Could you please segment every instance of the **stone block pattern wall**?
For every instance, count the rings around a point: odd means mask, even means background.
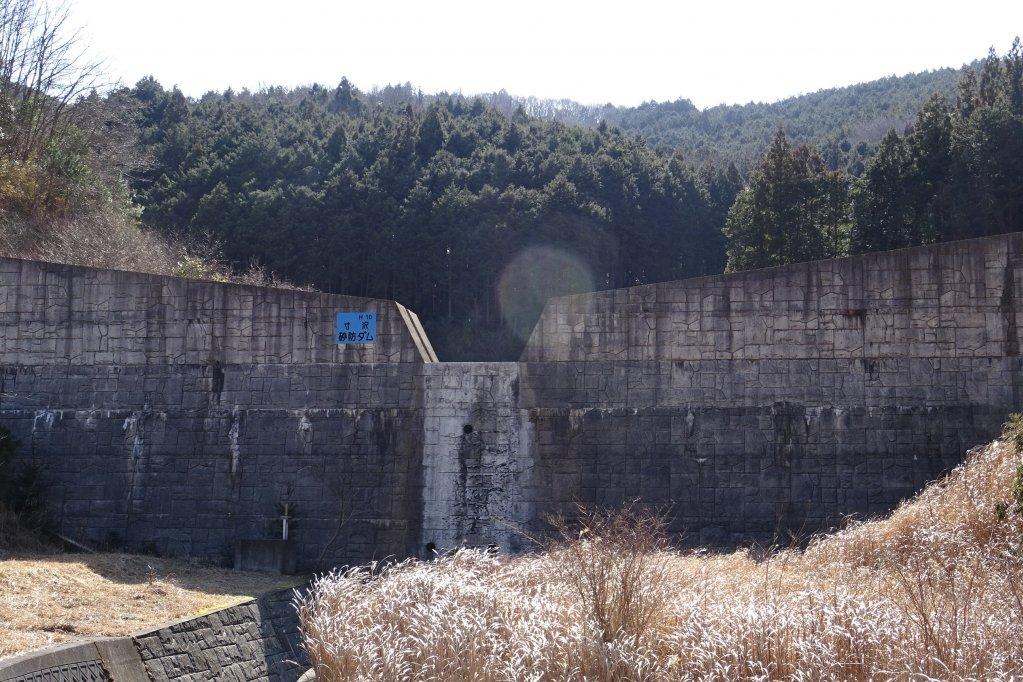
[[[301,646],[298,616],[293,604],[295,589],[288,588],[198,617],[184,619],[130,636],[89,640],[53,647],[0,662],[0,682],[150,682],[154,680],[176,680],[183,682],[214,680],[294,682],[308,669],[308,658]]]
[[[223,284],[162,276],[4,258],[0,258],[0,341],[5,365],[68,365],[236,364],[253,363],[289,364],[327,362],[420,362],[437,360],[415,314],[391,301],[251,286]],[[376,311],[379,336],[374,344],[337,346],[334,340],[335,313],[339,311]]]
[[[415,367],[437,360],[416,315],[395,302],[270,288],[191,281],[178,278],[0,258],[0,418],[22,444],[22,455],[44,469],[59,530],[88,544],[228,560],[236,540],[279,536],[278,505],[287,501],[301,518],[292,528],[303,570],[314,560],[330,565],[407,552],[417,546],[421,472],[421,409]],[[332,336],[336,311],[376,311],[379,333],[374,344],[337,347]]]
[[[295,519],[290,534],[296,544],[300,570],[414,553],[418,547],[422,489],[421,400],[415,363],[386,364],[234,365],[221,367],[200,365],[29,367],[6,367],[0,387],[0,422],[12,430],[24,459],[44,468],[52,510],[62,532],[88,544],[207,558],[228,564],[236,540],[280,537],[278,504],[290,502]]]
[[[1023,290],[1023,232],[993,237],[681,281],[669,282],[553,299],[548,303],[522,356],[523,361],[658,360],[993,357],[1018,356],[1021,319],[1016,319]]]
[[[134,636],[134,640],[143,664],[151,679],[196,682],[203,680],[220,680],[290,682],[297,680],[308,667],[308,661],[301,646],[297,615],[292,604],[293,590],[283,590],[255,600]]]
[[[100,659],[96,659],[50,666],[25,674],[13,675],[9,677],[0,678],[4,682],[106,682],[110,679],[103,667]]]
[[[520,400],[535,419],[537,514],[565,509],[574,501],[613,506],[634,498],[671,508],[673,526],[697,543],[725,544],[807,534],[832,527],[847,515],[881,515],[959,462],[967,449],[996,436],[1008,413],[1019,410],[1023,375],[1018,345],[1023,275],[1023,234],[1011,235],[555,299],[547,306],[523,354]]]
[[[861,518],[885,513],[960,462],[966,450],[997,435],[1007,412],[1012,383],[1022,375],[1019,359],[985,360],[942,360],[943,371],[934,373],[940,400],[921,390],[914,398],[888,399],[913,386],[915,361],[889,359],[866,369],[860,360],[770,361],[770,368],[744,361],[523,364],[519,395],[534,422],[535,517],[571,510],[575,502],[613,508],[635,499],[669,510],[672,530],[683,535],[687,543],[727,547],[742,543],[784,541],[834,527],[850,514]],[[969,399],[970,391],[980,396],[997,395],[1007,400],[999,406]]]
[[[726,545],[806,534],[835,526],[844,516],[881,514],[959,462],[967,449],[995,437],[1008,413],[1020,410],[1023,370],[1017,344],[1023,235],[1014,235],[552,300],[519,363],[436,363],[416,319],[397,304],[38,264],[0,259],[0,419],[22,444],[21,457],[44,467],[53,512],[63,534],[88,543],[229,561],[237,540],[278,537],[278,504],[290,503],[300,571],[424,553],[426,546],[497,545],[513,552],[524,544],[514,527],[540,530],[547,512],[571,512],[576,502],[610,507],[636,498],[671,509],[673,528],[695,542]],[[382,332],[378,345],[337,355],[328,332],[336,307],[379,305]],[[167,334],[182,339],[180,354],[158,341]]]

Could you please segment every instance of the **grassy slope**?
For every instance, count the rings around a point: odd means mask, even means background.
[[[225,607],[250,597],[296,584],[296,578],[267,574],[239,572],[205,566],[186,561],[129,555],[128,554],[49,554],[16,556],[0,559],[0,657],[64,642],[80,637],[124,635],[169,621]]]
[[[743,551],[729,555],[686,554],[654,549],[646,533],[605,527],[536,555],[507,559],[467,551],[432,563],[408,562],[374,578],[362,571],[321,579],[302,613],[308,646],[318,664],[318,679],[429,680],[452,679],[499,680],[531,679],[648,680],[721,679],[1019,679],[1023,674],[1023,511],[1020,507],[1019,450],[1010,438],[973,451],[966,464],[884,519],[865,522],[818,540],[804,551],[783,551],[763,560]]]

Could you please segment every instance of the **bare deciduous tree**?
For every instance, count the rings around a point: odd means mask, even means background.
[[[87,58],[80,32],[69,27],[69,10],[65,4],[50,4],[36,0],[0,0],[0,149],[10,158],[23,162],[39,155],[67,120],[73,104],[83,95],[98,86],[102,64]]]

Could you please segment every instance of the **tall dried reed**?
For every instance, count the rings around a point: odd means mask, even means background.
[[[432,562],[408,561],[379,570],[353,569],[322,576],[299,606],[305,644],[320,680],[935,680],[1005,680],[1023,677],[1023,484],[1017,440],[1023,439],[1020,418],[1013,418],[1003,439],[971,452],[966,463],[882,520],[864,522],[811,543],[805,550],[783,550],[763,559],[742,551],[728,555],[686,554],[667,549],[657,520],[628,511],[620,517],[590,513],[558,544],[532,555],[504,559],[469,550]]]

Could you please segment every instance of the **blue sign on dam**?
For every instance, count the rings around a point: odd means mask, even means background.
[[[374,342],[376,336],[377,322],[375,312],[338,312],[336,316],[335,339],[337,344],[368,344]]]

